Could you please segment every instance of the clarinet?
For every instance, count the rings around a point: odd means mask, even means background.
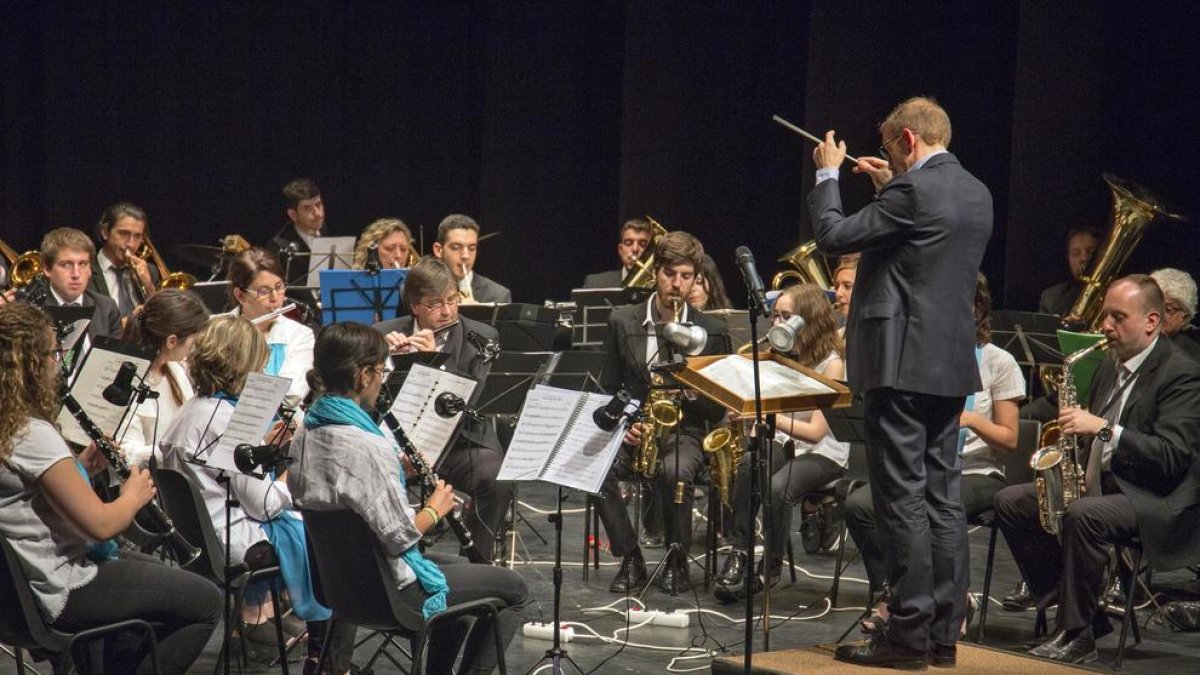
[[[169,547],[180,567],[185,567],[196,560],[201,553],[200,549],[192,545],[178,532],[170,519],[156,502],[152,500],[137,513],[136,518],[143,527],[163,540]],[[124,458],[95,424],[72,395],[64,392],[63,399],[64,406],[75,419],[122,481],[127,480],[131,473],[130,469]]]
[[[403,430],[395,417],[390,410],[383,415],[384,421],[391,430],[398,445],[416,471],[423,487],[430,492],[436,489],[438,479],[433,471]],[[470,532],[463,523],[456,512],[452,509],[445,517],[451,529],[459,541],[461,547],[465,552],[469,561],[473,563],[490,564],[490,561],[481,554],[475,545]]]

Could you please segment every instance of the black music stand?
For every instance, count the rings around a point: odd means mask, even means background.
[[[210,312],[214,314],[224,312],[230,300],[230,281],[225,280],[221,281],[208,281],[198,282],[189,289],[199,297]]]
[[[569,315],[565,317],[562,310],[525,303],[460,305],[460,315],[491,325],[499,332],[499,341],[506,350],[527,352],[569,349],[571,340],[571,321]]]
[[[1063,325],[1058,315],[1029,312],[1000,310],[993,312],[991,321],[992,331],[991,342],[1011,353],[1021,368],[1026,370],[1027,394],[1032,398],[1034,383],[1039,379],[1035,376],[1039,366],[1050,364],[1061,364],[1063,355],[1059,348],[1057,332]]]
[[[621,306],[640,303],[651,293],[653,289],[631,288],[627,289],[615,288],[606,289],[574,289],[571,294],[572,302],[576,305],[573,343],[578,348],[596,348],[604,345],[608,330],[608,318],[614,308]]]

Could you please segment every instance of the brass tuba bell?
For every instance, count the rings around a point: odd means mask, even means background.
[[[9,285],[13,288],[23,288],[43,273],[43,264],[40,252],[30,251],[20,254],[0,239],[0,251],[6,260],[9,267]]]
[[[644,219],[651,225],[652,230],[651,238],[643,252],[635,262],[633,270],[622,282],[622,288],[640,288],[651,289],[655,287],[654,268],[654,252],[659,239],[667,234],[666,228],[653,218],[648,215]]]
[[[823,289],[832,289],[831,275],[825,260],[818,250],[815,240],[802,243],[776,261],[790,265],[793,269],[785,269],[778,272],[772,277],[771,286],[772,290],[780,290],[791,278],[800,283],[812,283]]]

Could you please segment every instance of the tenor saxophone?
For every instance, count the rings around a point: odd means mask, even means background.
[[[1034,453],[1030,460],[1030,466],[1034,469],[1039,521],[1044,530],[1052,535],[1059,536],[1062,528],[1062,521],[1068,506],[1083,494],[1084,469],[1079,466],[1078,456],[1080,443],[1076,435],[1060,434],[1056,444],[1043,447]],[[1106,349],[1111,345],[1106,339],[1072,353],[1064,358],[1059,395],[1060,410],[1079,406],[1072,366],[1090,353]]]

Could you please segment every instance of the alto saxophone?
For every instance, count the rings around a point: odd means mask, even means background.
[[[682,412],[673,392],[666,390],[664,377],[657,373],[651,373],[649,391],[641,414],[642,438],[632,466],[634,471],[650,479],[657,475],[660,451],[659,438],[664,432],[678,425],[682,418]],[[675,317],[677,322],[681,311],[681,300],[677,298],[673,300]]]
[[[1057,443],[1040,448],[1030,459],[1030,466],[1034,469],[1039,521],[1045,531],[1056,536],[1060,536],[1063,517],[1068,506],[1083,494],[1084,470],[1078,465],[1079,441],[1076,435],[1060,434]],[[1105,350],[1111,345],[1106,339],[1072,353],[1064,358],[1059,395],[1060,409],[1078,407],[1078,398],[1072,369],[1073,365],[1092,352]]]
[[[744,423],[738,419],[713,429],[702,441],[702,448],[710,457],[710,469],[713,483],[717,490],[721,503],[726,506],[732,506],[732,492],[733,476],[743,456],[745,443]]]

